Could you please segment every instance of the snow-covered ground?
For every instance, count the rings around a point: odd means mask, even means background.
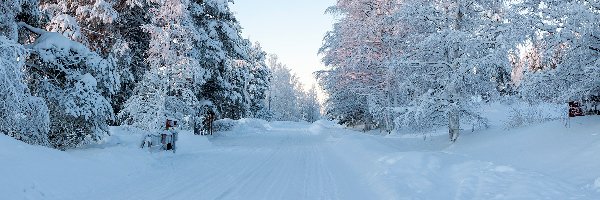
[[[244,118],[232,131],[224,132],[212,137],[195,136],[185,132],[181,134],[177,153],[165,152],[151,152],[138,148],[141,135],[130,129],[113,126],[112,135],[103,145],[64,152],[22,143],[0,134],[0,199],[18,200],[23,199],[138,199],[142,200],[163,199],[528,199],[600,199],[600,116],[572,118],[569,128],[560,120],[507,130],[498,125],[483,131],[465,132],[455,144],[448,143],[447,136],[411,137],[404,135],[384,136],[360,133],[346,129],[327,121],[320,121],[313,124],[289,122],[269,122]]]

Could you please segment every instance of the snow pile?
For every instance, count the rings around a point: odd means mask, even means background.
[[[224,119],[215,121],[214,126],[214,131],[221,131],[228,135],[245,134],[251,133],[252,134],[257,134],[264,133],[268,130],[272,129],[270,123],[264,120],[260,119],[244,118],[239,120]]]
[[[233,129],[237,124],[237,121],[227,118],[226,119],[222,119],[214,121],[213,124],[213,130],[218,132],[219,131],[229,131]]]
[[[261,132],[271,129],[271,127],[268,121],[260,119],[245,118],[243,119],[238,120],[238,125],[236,128],[236,129],[241,130],[255,130]]]
[[[344,127],[332,121],[324,120],[318,120],[311,124],[308,128],[309,133],[317,135],[325,132],[329,132],[333,130],[334,128],[338,128],[339,129]]]
[[[109,127],[111,135],[105,138],[97,144],[91,144],[86,146],[85,148],[102,148],[117,147],[117,146],[129,148],[139,148],[141,144],[142,138],[150,132],[131,126],[119,126],[117,127]]]
[[[127,145],[103,148],[101,147],[82,150],[60,151],[44,147],[28,145],[0,134],[0,161],[4,164],[0,165],[0,174],[2,178],[0,182],[0,193],[3,199],[61,199],[68,200],[72,199],[82,199],[87,193],[105,185],[114,185],[115,180],[120,180],[133,175],[147,173],[155,160],[152,155],[138,148],[132,148]],[[93,199],[100,199],[99,195]],[[79,198],[73,196],[82,196]],[[93,197],[85,197],[89,199]]]

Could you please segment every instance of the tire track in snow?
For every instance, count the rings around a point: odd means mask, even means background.
[[[260,164],[240,174],[244,176],[237,179],[228,189],[223,192],[217,197],[214,199],[231,199],[228,197],[234,197],[233,199],[237,199],[236,197],[248,197],[249,194],[237,194],[242,196],[235,196],[236,193],[245,192],[255,192],[259,189],[258,187],[262,186],[271,172],[265,169],[282,168],[276,165],[281,163],[279,162],[275,162],[276,155],[280,153],[285,144],[289,137],[287,137],[279,141],[279,145],[268,154]],[[248,188],[253,185],[256,187],[250,189]],[[251,184],[254,182],[259,182],[257,183]]]

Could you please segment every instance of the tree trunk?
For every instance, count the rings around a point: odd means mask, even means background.
[[[452,76],[450,85],[449,89],[450,95],[449,94],[450,103],[448,113],[448,119],[449,133],[450,141],[455,142],[458,137],[460,129],[460,112],[459,101],[457,97],[458,95],[458,83],[461,79],[461,73],[459,69],[458,60],[461,51],[457,41],[456,42],[451,53],[450,60],[452,64]],[[461,9],[463,3],[459,0],[453,0],[456,7],[453,14],[454,16],[454,23],[452,28],[456,31],[460,31],[462,27],[463,14]]]
[[[448,122],[449,128],[449,135],[450,141],[455,142],[458,137],[460,129],[459,116],[459,109],[455,106],[457,105],[451,105],[451,108],[448,113],[448,117],[449,123]]]
[[[364,124],[363,132],[366,132],[372,130],[372,119],[371,115],[367,110],[363,118]]]

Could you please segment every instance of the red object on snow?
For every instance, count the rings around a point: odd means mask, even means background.
[[[571,101],[570,103],[569,101],[569,117],[584,116],[583,111],[583,110],[580,103],[575,101]]]

